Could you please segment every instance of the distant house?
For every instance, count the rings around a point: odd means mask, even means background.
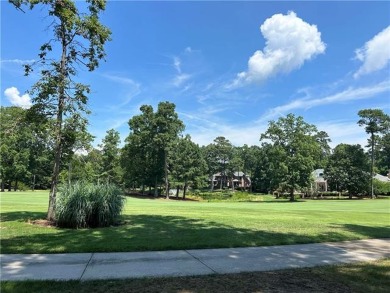
[[[251,181],[250,177],[243,172],[234,172],[233,178],[230,176],[228,176],[224,173],[219,172],[215,174],[210,178],[209,182],[213,184],[216,188],[220,187],[224,188],[232,188],[232,182],[233,180],[234,188],[240,188],[245,189],[251,186]]]
[[[390,182],[390,178],[388,176],[384,176],[379,174],[375,174],[377,175],[373,176],[373,178],[379,181],[384,182]]]
[[[324,177],[324,169],[317,169],[312,172],[312,175],[314,179],[314,190],[322,192],[324,192],[328,191],[328,185],[327,181]]]

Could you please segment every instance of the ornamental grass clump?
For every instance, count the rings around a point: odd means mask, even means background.
[[[61,227],[71,228],[104,227],[117,224],[125,203],[125,199],[122,195],[122,191],[114,185],[110,184],[102,184],[98,185],[90,183],[76,182],[69,185],[63,186],[59,191],[56,207],[56,217],[57,225]]]

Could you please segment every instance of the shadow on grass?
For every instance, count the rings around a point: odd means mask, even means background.
[[[376,237],[381,238],[390,238],[390,226],[378,227],[365,226],[361,225],[349,224],[343,224],[342,227],[344,229],[354,233],[358,233],[358,234],[372,238]]]
[[[301,233],[292,231],[284,232],[278,232],[253,229],[239,228],[212,221],[175,216],[146,215],[122,216],[125,225],[105,228],[87,229],[68,229],[35,227],[27,228],[16,236],[9,237],[2,235],[1,248],[2,253],[50,253],[73,252],[114,252],[160,250],[196,249],[205,248],[240,247],[281,245],[305,243],[327,242],[348,240],[352,237],[345,231],[352,231],[356,235],[355,239],[364,238],[387,238],[390,234],[389,227],[369,227],[357,225],[337,225],[341,232],[324,232],[313,234]],[[25,221],[43,218],[45,213],[11,212],[2,214],[2,221]]]
[[[46,217],[46,213],[40,212],[22,211],[18,211],[20,212],[15,212],[1,213],[0,216],[1,221],[0,222],[8,222],[12,221],[25,222],[30,221],[28,220],[45,219]]]

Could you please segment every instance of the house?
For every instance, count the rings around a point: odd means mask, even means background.
[[[317,169],[312,172],[312,176],[314,179],[314,190],[322,192],[327,192],[328,190],[328,185],[327,181],[324,177],[324,169]]]
[[[390,182],[390,178],[388,176],[384,176],[379,174],[375,174],[377,175],[373,176],[373,178],[379,181],[384,182]]]
[[[234,172],[233,177],[229,176],[226,173],[221,172],[214,174],[210,180],[209,179],[210,184],[213,183],[214,187],[218,187],[222,188],[226,187],[228,188],[232,188],[232,182],[233,180],[234,188],[241,188],[245,189],[251,186],[251,181],[250,177],[243,172]]]

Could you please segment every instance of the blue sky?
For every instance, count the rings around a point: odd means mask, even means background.
[[[156,108],[160,101],[175,102],[177,111],[193,140],[202,145],[211,143],[216,136],[225,136],[235,145],[259,145],[260,134],[266,130],[268,122],[290,113],[303,116],[305,120],[328,133],[334,146],[339,143],[366,144],[367,134],[357,124],[359,109],[378,108],[390,113],[390,2],[289,2],[207,2],[153,2],[109,1],[101,21],[112,30],[112,41],[106,45],[107,58],[94,73],[80,70],[78,80],[91,85],[92,92],[89,98],[89,107],[92,113],[89,117],[89,130],[96,138],[95,145],[100,143],[107,130],[113,128],[120,131],[122,142],[129,133],[128,120],[139,111],[140,105],[149,104]],[[50,39],[50,31],[45,29],[50,23],[42,7],[22,14],[5,1],[1,1],[1,104],[6,107],[12,104],[28,107],[31,97],[26,92],[39,76],[24,77],[21,64],[36,59],[40,45]]]

